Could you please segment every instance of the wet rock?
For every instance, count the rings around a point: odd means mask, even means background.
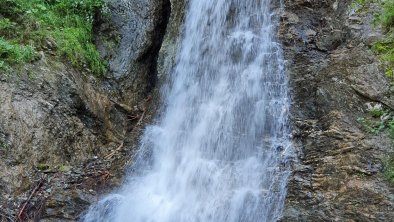
[[[385,155],[390,152],[392,140],[386,135],[373,136],[364,131],[356,119],[365,115],[364,103],[374,101],[382,103],[392,108],[392,97],[390,91],[390,81],[385,76],[378,59],[369,49],[373,42],[382,36],[378,28],[373,28],[371,15],[376,7],[371,3],[369,13],[359,14],[350,11],[350,1],[339,1],[285,0],[286,10],[299,16],[299,22],[295,24],[282,23],[279,29],[279,37],[283,42],[293,99],[292,109],[294,144],[298,159],[295,160],[293,173],[288,185],[288,193],[284,215],[280,221],[390,221],[394,216],[394,198],[393,187],[383,177],[380,168]]]
[[[145,124],[150,121],[156,111],[155,106],[158,96],[152,97],[157,78],[157,60],[169,17],[170,9],[170,1],[149,0],[143,1],[127,0],[129,1],[110,1],[109,6],[111,18],[107,19],[98,14],[95,19],[95,41],[103,58],[110,60],[110,73],[103,79],[96,79],[88,74],[57,61],[51,55],[49,50],[57,48],[51,39],[47,40],[47,48],[39,61],[22,68],[19,77],[7,77],[0,74],[0,147],[0,167],[4,170],[0,171],[0,205],[7,206],[8,215],[15,217],[22,203],[31,193],[37,178],[45,178],[45,185],[33,196],[46,195],[46,201],[42,213],[34,219],[41,217],[43,221],[75,221],[80,215],[98,196],[119,185],[126,167],[130,165],[129,157],[138,144],[138,138]],[[30,203],[34,210],[34,202]]]
[[[281,17],[282,17],[282,22],[288,24],[295,24],[299,22],[299,18],[296,14],[289,12],[284,12]]]

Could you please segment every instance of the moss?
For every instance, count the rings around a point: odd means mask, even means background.
[[[30,62],[38,50],[49,51],[55,51],[59,58],[66,58],[77,68],[90,71],[97,76],[101,76],[105,74],[107,70],[107,65],[100,57],[98,52],[93,42],[93,17],[99,11],[104,11],[106,8],[104,0],[81,0],[77,1],[71,0],[4,0],[0,2],[0,32],[1,40],[6,47],[0,47],[0,69],[4,70],[9,69],[17,64],[21,64]]]
[[[69,166],[63,165],[59,165],[57,168],[58,171],[61,172],[66,172],[70,170],[72,168]]]
[[[36,168],[41,171],[48,170],[50,168],[48,164],[42,163],[38,163],[40,164],[37,164]]]

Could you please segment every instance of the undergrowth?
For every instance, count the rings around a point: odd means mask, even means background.
[[[353,8],[363,8],[368,3],[377,3],[382,5],[382,12],[375,15],[375,25],[381,26],[385,32],[385,37],[384,39],[374,43],[372,50],[379,55],[386,68],[385,75],[392,80],[391,84],[394,85],[394,0],[355,0],[353,3]],[[369,117],[367,118],[359,118],[358,120],[369,133],[376,135],[383,132],[388,132],[391,138],[394,140],[394,115],[388,110],[379,105],[368,107]],[[394,149],[384,160],[384,176],[392,183],[394,183]]]
[[[394,0],[381,0],[382,6],[383,8],[381,13],[376,16],[376,23],[381,25],[385,30],[385,38],[382,40],[377,42],[373,45],[372,49],[380,55],[382,60],[386,65],[387,69],[386,76],[393,79],[394,77],[394,19]]]
[[[18,65],[33,61],[37,58],[37,51],[44,51],[56,55],[60,58],[67,58],[75,67],[89,71],[97,76],[101,76],[105,74],[107,69],[105,62],[101,59],[97,50],[92,41],[93,25],[93,19],[96,13],[106,11],[105,0],[0,0],[0,70],[7,71]]]
[[[363,118],[358,118],[357,121],[363,126],[365,130],[372,134],[377,135],[381,133],[385,132],[389,133],[390,137],[394,140],[394,115],[387,109],[383,108],[381,104],[376,104],[374,105],[368,104],[368,109],[369,117]],[[392,153],[387,156],[383,161],[384,167],[384,176],[392,183],[394,183],[394,150],[392,150]]]
[[[384,160],[385,171],[384,172],[385,177],[392,183],[394,184],[394,158],[392,154],[391,156]]]
[[[387,67],[386,76],[389,78],[394,79],[394,18],[394,0],[383,0],[383,11],[377,18],[377,22],[381,24],[386,30],[386,38],[382,41],[375,43],[373,49],[380,54],[381,54],[382,60],[386,63]],[[384,174],[387,179],[392,183],[394,183],[394,153],[391,153],[384,162],[385,169]],[[394,119],[391,119],[387,124],[391,136],[394,140]]]

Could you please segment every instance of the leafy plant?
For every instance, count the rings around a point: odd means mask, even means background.
[[[0,141],[0,149],[7,150],[9,149],[9,145],[7,143]]]
[[[367,110],[370,116],[366,118],[358,118],[357,121],[370,133],[376,135],[385,131],[388,132],[391,138],[394,139],[394,116],[387,110],[383,108],[381,104],[375,104],[369,103]],[[394,152],[389,154],[387,158],[383,161],[384,165],[384,170],[383,175],[392,183],[394,183]]]
[[[367,109],[369,114],[373,117],[378,118],[384,115],[385,113],[385,112],[381,104],[380,103],[373,105],[372,106],[369,102],[367,105],[368,107]]]
[[[387,126],[388,125],[389,132],[392,139],[393,138],[394,140],[394,117],[389,121],[388,122]]]
[[[390,155],[392,156],[388,158],[384,161],[384,176],[392,183],[394,183],[394,155]]]
[[[7,71],[11,70],[10,69],[10,65],[15,65],[24,63],[29,62],[31,62],[35,57],[36,56],[34,48],[31,46],[26,46],[13,43],[4,39],[0,37],[0,70]]]
[[[385,73],[386,77],[393,79],[394,77],[394,29],[393,31],[394,23],[394,0],[383,0],[383,12],[377,16],[377,23],[382,25],[386,30],[386,37],[384,40],[374,43],[373,50],[379,54],[380,54],[382,59],[387,66],[387,70]],[[394,183],[394,155],[392,152],[384,162],[385,167],[384,172],[385,177],[392,183]],[[392,118],[387,120],[384,124],[388,131],[391,137],[394,139],[394,117],[390,117]],[[378,112],[373,112],[373,114],[377,115],[381,114]]]
[[[384,26],[390,28],[394,25],[394,0],[384,0],[383,3],[383,12],[379,18],[379,19]]]
[[[0,34],[3,38],[3,42],[7,41],[14,48],[0,48],[0,54],[15,55],[27,47],[33,53],[38,50],[49,51],[55,51],[59,57],[68,59],[75,67],[90,71],[97,76],[101,76],[105,74],[107,69],[106,63],[101,59],[97,50],[93,43],[93,20],[94,16],[97,12],[106,10],[106,6],[104,0],[2,0],[0,3]],[[0,69],[10,68],[16,63],[20,64],[32,61],[27,59],[22,59],[16,62],[12,58],[8,59],[0,58]],[[9,49],[14,49],[18,51],[10,52]],[[18,49],[17,45],[21,46]]]
[[[357,121],[361,124],[362,124],[365,129],[370,133],[376,135],[383,131],[385,128],[385,122],[383,121],[376,121],[370,120],[363,118],[358,118]]]
[[[384,61],[387,66],[387,70],[384,74],[389,78],[394,78],[393,68],[394,66],[394,33],[393,29],[394,25],[394,0],[383,0],[382,3],[383,10],[380,14],[376,16],[376,20],[375,23],[383,26],[386,30],[386,36],[384,40],[376,42],[373,46],[372,49],[376,52],[381,55],[382,60]]]

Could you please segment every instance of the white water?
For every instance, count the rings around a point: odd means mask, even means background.
[[[189,0],[183,39],[176,66],[163,90],[164,106],[157,125],[147,127],[142,140],[142,144],[132,174],[121,192],[109,196],[91,208],[83,221],[150,222],[245,222],[276,221],[281,215],[286,193],[286,183],[289,172],[285,162],[291,147],[287,124],[289,101],[280,45],[276,42],[273,34],[275,29],[270,8],[270,0]]]

